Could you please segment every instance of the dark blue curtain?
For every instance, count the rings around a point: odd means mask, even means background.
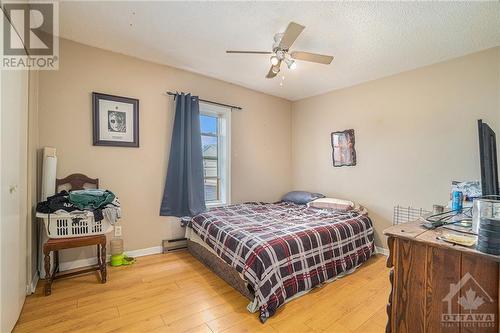
[[[160,212],[160,216],[174,216],[179,217],[196,215],[206,210],[204,195],[204,184],[202,150],[199,110],[199,102],[198,97],[183,93],[176,95],[175,100],[176,106],[169,161],[165,186]]]

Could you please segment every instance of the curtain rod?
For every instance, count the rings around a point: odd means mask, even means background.
[[[231,105],[217,102],[207,100],[199,98],[199,101],[216,105],[227,107],[232,109],[241,110],[242,110],[242,108],[238,106]],[[175,96],[179,94],[175,92],[166,91],[168,92],[165,92],[169,95]]]

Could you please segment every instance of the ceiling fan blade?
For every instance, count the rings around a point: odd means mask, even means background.
[[[313,53],[297,51],[290,54],[293,59],[294,59],[312,62],[324,64],[330,64],[333,60],[334,56],[322,55]]]
[[[267,72],[266,78],[268,78],[268,79],[276,77],[279,72],[278,73],[274,73],[273,71],[273,67],[275,66],[271,66],[268,73]]]
[[[272,54],[272,52],[264,51],[243,51],[227,50],[226,53],[233,54]]]
[[[281,39],[279,46],[280,49],[287,50],[290,48],[305,27],[301,25],[294,22],[290,22]]]

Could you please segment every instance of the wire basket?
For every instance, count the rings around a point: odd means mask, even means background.
[[[46,231],[49,238],[69,238],[102,234],[106,234],[112,230],[113,226],[105,219],[95,222],[93,213],[89,212],[85,212],[80,214],[76,213],[68,214],[45,214],[37,213],[37,217],[43,219]]]
[[[428,211],[422,208],[414,208],[410,206],[406,207],[405,207],[398,205],[394,207],[393,218],[393,225],[397,225],[403,223],[414,221],[418,220],[421,216],[426,214],[430,214],[430,211]]]

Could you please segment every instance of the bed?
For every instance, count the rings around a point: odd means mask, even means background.
[[[287,202],[277,203],[247,203],[215,208],[194,217],[186,230],[189,251],[197,258],[244,295],[251,300],[248,310],[260,312],[260,320],[264,322],[275,313],[278,307],[320,285],[352,272],[374,254],[373,231],[372,223],[365,210],[359,209],[343,212],[327,209],[314,208]]]

